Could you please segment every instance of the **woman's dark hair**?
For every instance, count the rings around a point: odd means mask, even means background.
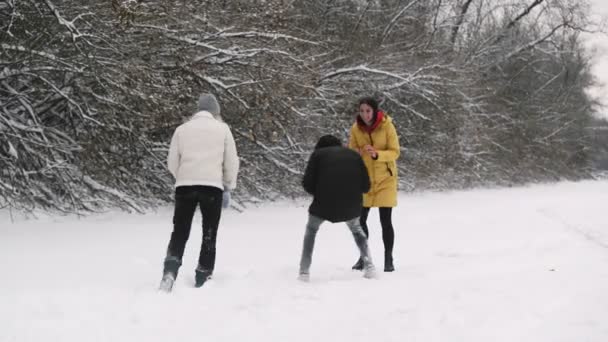
[[[359,100],[359,107],[363,104],[369,105],[373,110],[374,111],[374,115],[377,115],[377,113],[379,110],[379,104],[377,100],[372,97],[364,97]]]

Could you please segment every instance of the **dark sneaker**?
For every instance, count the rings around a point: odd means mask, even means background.
[[[364,266],[364,262],[363,262],[362,258],[359,258],[358,260],[352,267],[353,270],[359,270],[359,271],[363,270]]]
[[[199,288],[203,286],[207,280],[211,279],[212,274],[210,271],[197,269],[196,271],[195,278],[195,288]]]

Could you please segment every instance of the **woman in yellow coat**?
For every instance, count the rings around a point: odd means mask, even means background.
[[[394,231],[392,224],[392,210],[397,204],[397,191],[398,179],[396,161],[400,154],[400,146],[396,130],[391,118],[380,110],[377,101],[372,98],[364,98],[359,101],[359,114],[350,131],[349,147],[359,152],[362,157],[368,172],[371,184],[371,190],[363,196],[363,208],[360,217],[360,223],[365,233],[369,238],[369,230],[367,224],[367,218],[371,207],[378,207],[382,231],[382,236],[385,249],[385,261],[384,272],[390,272],[394,271],[393,257]],[[361,259],[352,267],[359,270],[363,268],[363,263]]]

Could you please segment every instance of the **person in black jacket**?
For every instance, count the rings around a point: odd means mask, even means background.
[[[326,135],[320,138],[308,162],[303,179],[303,187],[310,194],[314,196],[313,201],[309,208],[309,217],[304,238],[302,255],[300,263],[299,280],[308,281],[315,239],[320,226],[324,221],[337,222],[346,222],[352,233],[364,263],[364,277],[371,278],[376,276],[375,268],[372,262],[366,236],[361,227],[359,217],[362,207],[362,195],[370,190],[370,181],[366,168],[360,155],[354,151],[343,146],[337,137],[330,135]]]

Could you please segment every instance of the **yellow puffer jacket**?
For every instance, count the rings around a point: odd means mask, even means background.
[[[394,125],[391,118],[385,114],[383,114],[380,123],[370,134],[356,122],[352,126],[350,132],[349,147],[355,150],[359,151],[366,145],[371,145],[377,150],[378,154],[377,159],[373,159],[367,153],[363,153],[362,156],[370,178],[371,188],[369,192],[363,195],[363,207],[395,207],[397,204],[397,196],[398,174],[396,162],[400,154],[400,146],[398,136]]]

